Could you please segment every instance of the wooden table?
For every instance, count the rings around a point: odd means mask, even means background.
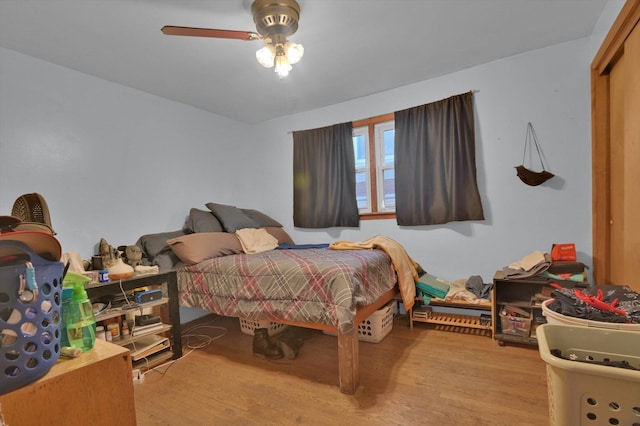
[[[98,339],[94,348],[73,359],[60,358],[47,374],[37,381],[14,391],[0,396],[0,411],[6,424],[10,426],[33,425],[79,425],[106,426],[117,425],[121,426],[136,425],[135,405],[130,354],[129,349]]]

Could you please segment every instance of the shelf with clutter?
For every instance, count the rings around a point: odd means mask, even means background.
[[[537,250],[512,263],[501,270],[496,271],[493,280],[493,335],[500,345],[510,342],[534,346],[538,344],[536,331],[537,327],[547,322],[542,309],[544,301],[551,299],[555,289],[562,288],[572,289],[576,288],[583,289],[590,287],[587,277],[585,265],[576,259],[575,244],[552,244],[551,254]]]
[[[112,287],[113,293],[95,299],[93,304],[97,329],[97,336],[102,339],[127,348],[132,352],[132,368],[149,369],[173,357],[169,337],[172,331],[172,325],[164,322],[161,308],[168,306],[169,300],[161,290],[150,290],[148,286],[126,291],[120,288],[118,281]],[[142,295],[152,294],[157,297],[143,301],[135,295]]]
[[[119,280],[110,280],[105,283],[91,283],[86,286],[86,290],[93,303],[97,325],[101,327],[106,339],[111,330],[111,342],[129,348],[132,354],[132,368],[149,369],[169,359],[179,359],[182,355],[182,349],[176,273],[172,269],[152,274],[134,275],[130,278]],[[137,354],[144,353],[148,354],[143,359],[137,359]],[[152,347],[155,351],[148,351]]]
[[[489,300],[479,296],[489,297],[491,285],[484,284],[479,276],[475,276],[450,282],[438,277],[424,273],[416,283],[416,303],[409,313],[410,327],[413,328],[414,322],[435,324],[437,329],[472,334],[491,336],[492,327],[491,322],[491,312],[492,306]]]
[[[64,262],[71,266],[69,270],[83,278],[85,289],[91,302],[96,325],[95,330],[96,338],[125,347],[132,353],[133,368],[149,369],[171,358],[177,359],[182,356],[181,336],[176,273],[172,270],[161,270],[157,265],[142,265],[142,253],[140,247],[133,245],[113,247],[103,237],[98,244],[98,253],[89,260],[84,260],[76,253],[69,253]]]

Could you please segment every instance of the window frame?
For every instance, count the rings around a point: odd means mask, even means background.
[[[376,135],[377,125],[388,122],[394,122],[394,113],[391,113],[352,122],[352,127],[355,129],[364,127],[368,129],[367,141],[368,165],[367,163],[368,176],[370,184],[368,190],[369,202],[371,207],[370,212],[360,213],[359,214],[361,220],[380,219],[391,219],[396,217],[395,208],[391,211],[387,210],[381,211],[378,210],[378,199],[383,196],[382,191],[382,169],[385,164],[378,165],[378,156],[381,156],[381,162],[384,157],[384,151],[380,152],[376,147]],[[382,140],[382,144],[381,148],[385,148]]]

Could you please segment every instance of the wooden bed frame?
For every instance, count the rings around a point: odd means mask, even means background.
[[[359,385],[359,341],[357,325],[386,304],[393,299],[398,292],[397,285],[383,294],[373,304],[358,307],[354,322],[356,329],[354,334],[350,336],[345,335],[336,328],[328,325],[303,323],[284,320],[275,320],[278,322],[289,325],[326,331],[331,332],[338,335],[338,354],[339,386],[341,392],[350,395],[354,395]]]

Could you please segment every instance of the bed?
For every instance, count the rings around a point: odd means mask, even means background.
[[[194,213],[193,208],[187,221],[189,233],[165,240],[171,251],[180,260],[174,266],[177,272],[180,306],[194,307],[225,316],[240,317],[250,320],[265,320],[333,332],[338,335],[338,365],[340,390],[347,394],[354,394],[359,384],[359,342],[356,325],[392,300],[399,292],[397,266],[396,253],[385,248],[377,249],[372,245],[351,245],[330,248],[326,245],[296,246],[281,226],[256,226],[256,229],[265,229],[276,241],[277,248],[247,255],[237,238],[236,229],[216,216],[221,223],[221,231],[212,230],[211,226],[195,226],[193,216],[203,212]],[[148,252],[147,244],[142,240],[143,252]],[[274,225],[263,220],[255,225]],[[211,213],[205,212],[204,219],[210,220]]]
[[[339,382],[341,391],[353,395],[358,385],[358,337],[354,326],[392,299],[396,291],[396,277],[388,256],[381,250],[367,250],[339,251],[326,248],[280,249],[256,254],[238,254],[210,259],[191,265],[181,264],[176,267],[181,305],[199,308],[220,315],[250,319],[267,319],[271,321],[336,332],[338,336]]]

